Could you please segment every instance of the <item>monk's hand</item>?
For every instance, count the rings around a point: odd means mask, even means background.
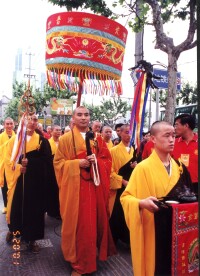
[[[122,185],[126,187],[128,183],[129,182],[124,179],[122,179]]]
[[[79,162],[79,167],[81,168],[85,168],[90,167],[90,162],[86,159],[80,159]]]
[[[26,167],[22,166],[20,168],[20,172],[23,174],[25,174],[27,169]]]
[[[140,200],[139,204],[139,208],[142,209],[146,209],[151,212],[153,213],[159,210],[159,208],[156,204],[155,205],[153,201],[158,201],[156,197],[150,196],[150,197]]]
[[[137,161],[133,161],[135,162],[130,162],[130,166],[131,168],[135,168],[137,164]]]
[[[95,158],[94,154],[87,156],[87,160],[92,164],[93,163],[95,163]]]
[[[25,167],[26,167],[28,163],[28,159],[27,158],[23,158],[21,162],[22,166]]]

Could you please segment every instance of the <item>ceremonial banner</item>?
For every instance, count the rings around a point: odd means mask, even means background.
[[[130,143],[131,146],[134,143],[137,150],[139,150],[140,143],[141,141],[144,124],[145,113],[146,105],[148,97],[148,93],[150,85],[147,82],[147,75],[145,71],[141,70],[135,70],[139,77],[138,76],[138,81],[135,90],[134,96],[131,113],[130,126],[130,131],[132,135]]]
[[[120,24],[103,16],[82,12],[63,12],[51,15],[47,20],[46,29],[46,56],[47,78],[50,85],[55,88],[61,89],[68,89],[74,92],[79,92],[79,85],[82,84],[82,92],[86,93],[101,94],[122,94],[122,89],[120,80],[121,76],[127,34],[127,30]]]
[[[182,275],[189,276],[199,275],[199,250],[198,227],[198,202],[195,203],[172,205],[173,210],[172,225],[172,268],[171,266],[172,275]]]

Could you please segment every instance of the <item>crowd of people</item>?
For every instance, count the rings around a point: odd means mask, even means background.
[[[198,135],[193,131],[195,126],[195,118],[187,114],[183,114],[175,118],[174,125],[164,121],[157,121],[153,123],[149,131],[144,133],[140,144],[137,149],[134,144],[130,144],[131,139],[130,124],[117,124],[114,129],[118,137],[112,140],[113,129],[99,121],[90,122],[90,112],[85,106],[79,106],[74,111],[69,125],[65,129],[63,134],[60,125],[49,126],[45,132],[35,114],[28,117],[25,141],[20,158],[16,164],[13,163],[13,153],[15,149],[16,135],[12,118],[6,118],[4,122],[4,130],[0,135],[0,183],[4,206],[2,213],[6,215],[8,230],[6,241],[10,245],[13,240],[13,233],[17,233],[18,237],[27,244],[27,249],[35,253],[39,253],[40,249],[36,241],[44,238],[45,230],[45,214],[62,221],[61,237],[61,246],[64,258],[71,264],[73,276],[93,273],[97,268],[96,259],[104,260],[113,255],[117,254],[117,241],[123,242],[131,251],[134,276],[149,275],[168,275],[171,267],[167,267],[165,271],[161,271],[156,258],[155,249],[155,231],[154,214],[159,211],[158,203],[160,198],[166,197],[177,186],[184,185],[190,193],[198,197]],[[187,181],[179,183],[183,172],[188,173]]]

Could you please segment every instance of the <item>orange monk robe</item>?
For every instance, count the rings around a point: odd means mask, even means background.
[[[110,153],[111,151],[112,163],[112,170],[110,180],[110,186],[111,190],[110,192],[109,207],[110,215],[111,215],[116,197],[117,189],[120,189],[122,186],[122,176],[118,175],[119,169],[127,163],[133,156],[134,150],[132,146],[129,153],[122,141],[119,144],[111,148]]]
[[[76,258],[76,230],[78,218],[79,202],[80,175],[79,159],[75,159],[75,154],[73,145],[72,140],[72,132],[66,132],[60,139],[58,148],[54,157],[54,165],[55,173],[59,189],[60,212],[62,220],[62,241],[61,245],[65,259],[71,262],[75,262]],[[75,126],[74,129],[74,136],[76,136],[76,151],[77,155],[81,152],[86,150],[85,142]],[[64,220],[66,216],[69,220]]]
[[[59,144],[58,148],[54,157],[54,167],[59,189],[60,211],[62,221],[62,240],[61,245],[64,257],[68,261],[72,263],[76,262],[77,253],[76,250],[76,234],[78,221],[79,209],[79,195],[81,178],[80,177],[80,169],[79,164],[80,160],[76,157],[85,152],[86,152],[86,148],[85,141],[82,136],[78,129],[74,125],[73,131],[75,139],[76,153],[74,147],[73,142],[72,131],[66,133],[60,137]],[[110,175],[111,163],[110,159],[110,169],[108,165],[106,167],[107,171],[106,174]],[[108,157],[105,155],[105,161],[108,162]],[[108,154],[110,152],[107,150]]]
[[[171,158],[171,175],[168,174],[166,169],[155,151],[149,157],[137,165],[130,178],[127,186],[120,199],[124,212],[127,225],[130,231],[130,232],[132,263],[133,264],[134,276],[153,276],[155,267],[155,237],[154,218],[154,214],[145,209],[140,211],[139,206],[139,201],[150,196],[154,196],[157,198],[161,198],[167,195],[177,182],[180,176],[180,171],[176,162]]]

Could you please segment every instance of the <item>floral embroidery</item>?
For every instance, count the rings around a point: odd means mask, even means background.
[[[187,225],[188,223],[186,220],[186,214],[185,216],[186,211],[182,211],[181,213],[180,211],[179,220],[180,225]]]

